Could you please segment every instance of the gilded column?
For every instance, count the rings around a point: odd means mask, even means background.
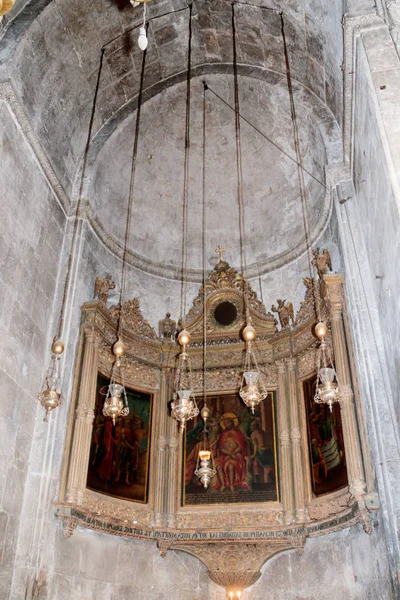
[[[329,302],[335,365],[341,392],[340,402],[342,423],[349,483],[349,490],[353,497],[358,500],[366,493],[366,489],[360,443],[358,435],[357,421],[355,412],[354,397],[351,385],[351,380],[343,317],[343,306],[344,302],[343,289],[344,277],[338,274],[326,274],[324,278],[326,296]]]
[[[77,408],[75,412],[76,416],[68,477],[67,491],[66,498],[68,502],[80,504],[83,500],[85,492],[90,450],[96,393],[98,354],[95,338],[95,334],[93,328],[85,330],[85,341],[80,388]]]
[[[159,397],[159,401],[157,413],[158,417],[157,448],[156,482],[155,487],[157,491],[155,498],[155,526],[160,527],[164,525],[165,511],[166,481],[167,455],[167,424],[168,410],[169,388],[169,370],[163,369],[161,375],[161,385]]]
[[[288,368],[288,390],[290,413],[290,421],[291,425],[290,432],[291,447],[293,471],[294,475],[293,482],[295,512],[296,522],[304,522],[306,518],[305,499],[305,478],[302,445],[302,439],[300,423],[298,387],[297,378],[297,362],[296,358],[291,358],[286,361]]]
[[[288,403],[286,389],[286,369],[284,361],[278,361],[277,365],[278,373],[278,421],[279,437],[280,459],[280,477],[282,502],[284,513],[284,523],[289,526],[294,520],[294,508],[293,485],[292,464],[291,457]]]
[[[171,528],[175,528],[176,524],[177,498],[178,465],[179,436],[177,425],[174,419],[170,418],[170,436],[168,440],[169,455],[168,468],[168,490],[167,513],[167,527]]]

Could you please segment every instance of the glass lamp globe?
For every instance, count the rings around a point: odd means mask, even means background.
[[[339,397],[339,387],[337,381],[335,381],[335,373],[334,369],[330,368],[321,368],[319,371],[319,379],[321,383],[318,383],[316,388],[315,401],[318,403],[324,403],[328,405],[331,411],[334,403],[338,401]]]
[[[267,392],[264,390],[260,390],[258,385],[259,373],[256,371],[248,371],[244,373],[246,385],[241,389],[239,393],[244,402],[251,410],[254,415],[255,409],[260,403],[263,400],[267,397]]]
[[[107,397],[106,397],[103,408],[103,415],[107,416],[112,418],[113,424],[115,427],[116,420],[120,417],[129,415],[129,407],[124,405],[124,400],[121,396],[124,389],[123,386],[114,382],[115,383],[110,383]]]
[[[177,390],[177,399],[174,400],[171,405],[171,409],[172,415],[176,420],[180,422],[180,429],[182,433],[184,429],[186,421],[192,418],[198,414],[199,410],[195,402],[192,398],[192,390]]]

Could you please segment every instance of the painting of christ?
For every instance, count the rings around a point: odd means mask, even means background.
[[[110,380],[98,373],[97,391],[87,483],[87,487],[92,490],[116,497],[143,503],[147,503],[147,497],[149,470],[150,439],[152,408],[152,395],[126,388],[129,411],[128,415],[119,419],[114,426],[111,417],[104,417],[102,410]]]
[[[199,451],[202,446],[203,421],[198,418],[188,422],[185,437],[183,467],[183,505],[214,504],[256,502],[270,502],[277,501],[279,496],[278,489],[277,449],[275,417],[275,392],[270,392],[267,397],[256,410],[254,416],[245,405],[238,394],[215,395],[207,397],[207,404],[212,412],[207,424],[208,438],[213,456],[215,475],[206,490],[195,475]],[[198,404],[201,411],[203,404],[202,399]]]

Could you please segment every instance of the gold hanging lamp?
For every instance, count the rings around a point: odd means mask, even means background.
[[[315,328],[315,335],[321,340],[320,345],[317,351],[317,375],[316,388],[314,398],[315,402],[319,404],[323,403],[328,405],[331,412],[334,404],[340,400],[340,388],[337,375],[329,348],[325,338],[328,332],[327,325],[323,322],[318,322]]]
[[[178,342],[181,346],[182,350],[178,358],[178,362],[175,379],[175,390],[173,402],[171,404],[171,414],[180,424],[180,431],[183,433],[187,421],[193,418],[199,414],[199,410],[193,392],[193,386],[191,368],[191,362],[190,357],[187,351],[187,347],[192,339],[189,332],[184,329],[178,334]]]

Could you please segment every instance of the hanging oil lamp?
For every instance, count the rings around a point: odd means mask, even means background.
[[[108,388],[102,411],[104,416],[113,418],[112,419],[114,427],[118,418],[129,415],[129,408],[123,377],[121,361],[125,351],[125,347],[122,341],[119,338],[118,341],[114,344],[112,349],[115,359],[112,370],[111,379]],[[122,382],[121,383],[117,383],[117,379]]]
[[[318,322],[315,328],[315,334],[321,341],[320,345],[317,352],[317,379],[314,399],[316,403],[328,405],[331,412],[334,404],[340,400],[340,389],[338,380],[333,361],[325,338],[328,332],[327,325],[323,322]]]
[[[204,422],[204,427],[201,444],[199,450],[196,469],[194,473],[199,479],[205,489],[207,489],[211,481],[216,474],[216,470],[214,466],[214,459],[208,437],[208,432],[206,428],[207,421],[210,415],[210,411],[206,403],[205,404],[200,414]]]
[[[251,323],[249,316],[248,318],[248,323],[244,329],[242,334],[243,338],[246,343],[246,353],[243,377],[239,393],[244,402],[251,410],[254,415],[255,408],[269,395],[262,382],[260,372],[256,358],[253,350],[252,345],[256,337],[256,333],[254,328]]]
[[[178,336],[178,342],[182,347],[182,351],[179,355],[175,381],[175,390],[173,402],[171,404],[171,414],[180,424],[180,431],[183,433],[187,421],[193,418],[199,414],[199,410],[197,406],[196,401],[193,395],[193,391],[190,356],[187,351],[187,347],[191,341],[191,337],[188,331],[183,329]]]
[[[60,359],[61,355],[64,351],[64,343],[60,340],[54,340],[52,347],[52,355],[49,367],[43,384],[42,389],[38,395],[39,400],[46,412],[44,420],[46,422],[51,411],[58,407],[62,402],[60,366]]]

